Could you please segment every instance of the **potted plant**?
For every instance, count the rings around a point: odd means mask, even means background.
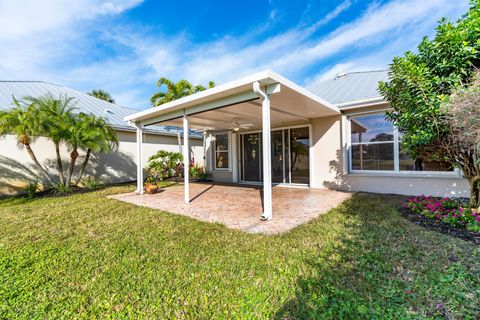
[[[159,188],[155,178],[153,176],[149,176],[146,180],[144,185],[145,189],[145,192],[148,194],[153,194],[157,193]]]

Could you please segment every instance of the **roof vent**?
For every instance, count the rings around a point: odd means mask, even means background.
[[[334,80],[342,79],[346,77],[347,77],[348,74],[346,72],[342,72],[337,74],[336,74],[334,78]]]
[[[112,110],[108,109],[104,109],[104,113],[107,114],[113,114],[114,112]]]

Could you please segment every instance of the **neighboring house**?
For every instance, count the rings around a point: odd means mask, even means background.
[[[207,167],[214,181],[263,185],[264,218],[271,218],[271,184],[289,186],[414,195],[423,194],[442,196],[469,196],[468,184],[458,171],[441,162],[426,162],[419,159],[410,159],[401,149],[401,133],[383,117],[390,106],[378,93],[378,81],[389,79],[386,71],[376,71],[345,73],[311,86],[306,89],[295,84],[277,73],[266,70],[166,104],[160,107],[149,109],[124,118],[138,125],[163,124],[207,131]],[[187,183],[185,189],[185,202],[189,202]]]
[[[116,130],[119,143],[118,151],[105,154],[95,155],[87,168],[86,175],[93,175],[100,178],[107,183],[131,181],[136,179],[136,162],[135,129],[126,123],[123,118],[138,111],[107,102],[78,91],[59,85],[38,81],[0,81],[0,109],[7,109],[12,107],[12,95],[18,100],[28,95],[37,97],[50,93],[55,97],[62,95],[75,98],[76,112],[83,112],[105,118]],[[29,182],[34,181],[38,175],[37,171],[27,153],[18,146],[14,136],[8,135],[0,141],[0,195],[17,193]],[[144,166],[149,156],[160,150],[179,151],[178,138],[179,129],[175,127],[161,126],[152,126],[144,131],[144,137],[145,147],[143,151]],[[39,138],[33,143],[32,147],[40,162],[49,167],[52,174],[57,174],[53,142],[45,138]],[[190,151],[196,161],[203,162],[204,155],[203,146],[203,135],[195,131],[190,142]],[[62,145],[62,154],[66,169],[69,158],[69,152]],[[82,150],[77,165],[82,164],[83,154]]]

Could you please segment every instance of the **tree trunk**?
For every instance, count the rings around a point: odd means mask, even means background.
[[[55,184],[54,183],[53,179],[50,177],[48,173],[39,162],[36,157],[29,143],[25,143],[24,146],[26,149],[29,155],[34,163],[40,170],[51,185]]]
[[[79,175],[75,181],[73,185],[76,186],[78,185],[81,180],[87,165],[91,154],[91,149],[88,149],[86,153],[85,158],[80,170]]]
[[[55,143],[55,149],[56,153],[57,165],[59,173],[59,179],[61,184],[64,184],[65,182],[64,174],[63,171],[63,167],[60,152],[60,148],[59,143]]]
[[[67,186],[70,186],[75,164],[76,160],[77,159],[79,155],[77,150],[76,148],[71,152],[70,157],[70,162],[68,171],[67,182]]]
[[[478,208],[480,205],[480,197],[479,199],[480,193],[480,185],[479,187],[480,176],[475,176],[473,177],[468,177],[470,189],[470,206],[474,208]]]

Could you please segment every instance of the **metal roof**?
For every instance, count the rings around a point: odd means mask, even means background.
[[[110,125],[119,130],[131,131],[136,129],[125,122],[124,118],[140,111],[120,106],[91,96],[85,93],[70,88],[55,84],[39,81],[0,81],[0,110],[6,110],[13,107],[12,100],[12,95],[17,99],[21,99],[26,96],[38,97],[50,93],[57,98],[61,95],[75,98],[75,102],[76,112],[81,112],[94,115],[98,117],[104,117]],[[150,126],[144,129],[145,132],[168,135],[177,135],[179,128],[171,126]],[[200,137],[203,136],[197,132],[192,132],[193,136]]]
[[[378,85],[379,81],[388,81],[388,70],[379,70],[377,71],[371,71],[344,73],[339,74],[333,78],[318,82],[307,87],[311,92],[333,104],[341,108],[342,104],[352,103],[363,100],[378,98],[380,101],[382,98],[378,91]]]

